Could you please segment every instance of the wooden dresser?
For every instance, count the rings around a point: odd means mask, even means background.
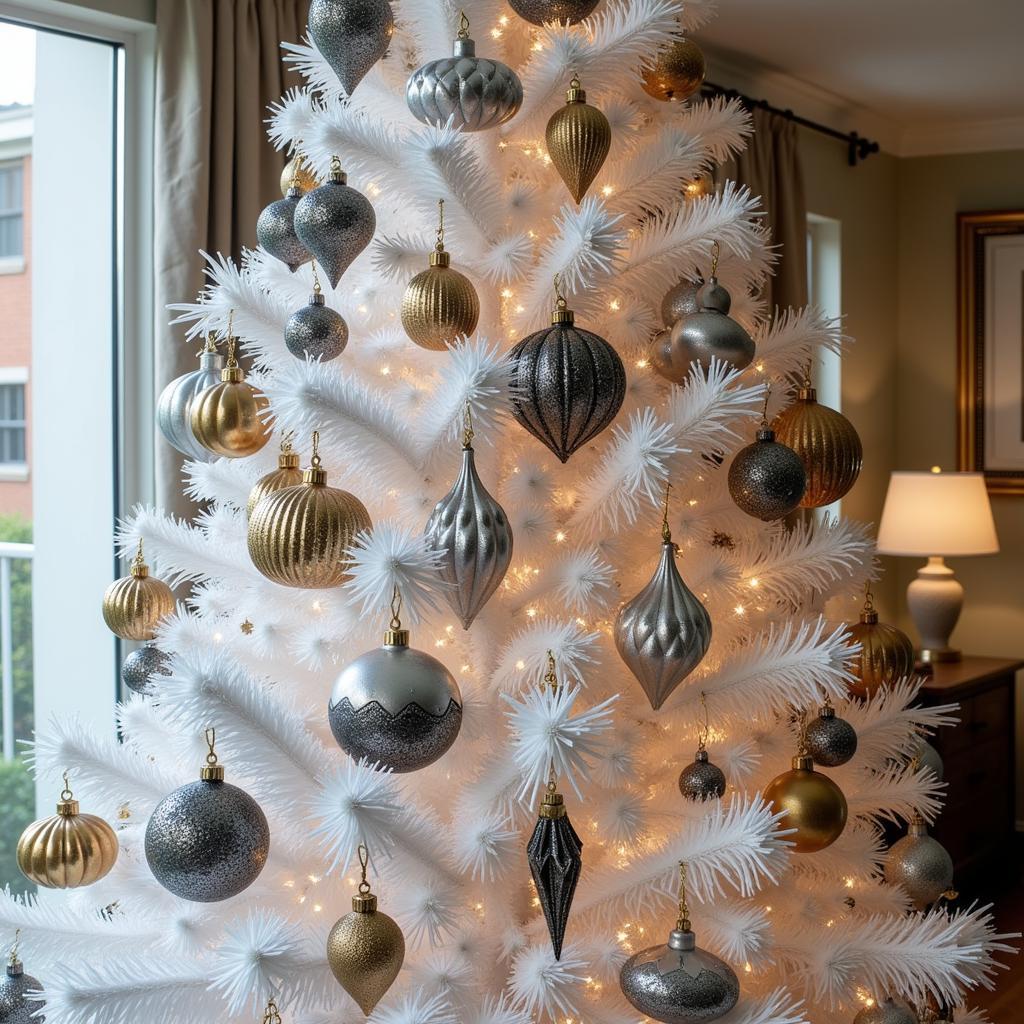
[[[1014,859],[1015,803],[1014,719],[1015,673],[1024,666],[1024,661],[965,655],[961,662],[936,665],[934,674],[923,686],[920,699],[924,705],[959,703],[959,726],[940,728],[930,740],[942,756],[947,787],[945,808],[932,832],[954,858],[956,884],[979,897],[996,885]]]

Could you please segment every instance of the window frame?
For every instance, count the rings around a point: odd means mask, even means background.
[[[24,239],[24,184],[25,174],[24,163],[24,156],[6,159],[0,159],[0,177],[6,172],[16,171],[18,176],[17,206],[9,208],[0,207],[0,224],[9,219],[14,220],[18,223],[17,242],[18,252],[4,252],[0,248],[0,264],[4,263],[17,262],[24,265],[25,250]],[[0,187],[0,196],[3,191]]]
[[[20,429],[22,440],[21,446],[23,459],[4,461],[3,456],[3,445],[0,441],[0,481],[19,481],[28,479],[27,446],[28,437],[27,392],[28,373],[26,368],[0,368],[0,393],[6,388],[21,388],[22,417],[20,421],[2,419],[2,409],[0,409],[0,432]]]

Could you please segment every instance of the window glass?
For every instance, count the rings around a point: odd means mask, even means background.
[[[23,178],[22,163],[0,165],[0,258],[19,256],[23,255]]]
[[[24,463],[26,455],[25,448],[25,386],[21,384],[0,384],[0,464]]]

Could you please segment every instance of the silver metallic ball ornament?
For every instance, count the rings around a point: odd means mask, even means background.
[[[149,819],[145,835],[145,856],[153,875],[164,888],[183,899],[195,902],[214,902],[227,899],[245,890],[261,873],[269,854],[270,832],[266,817],[256,801],[245,791],[224,781],[224,766],[217,763],[213,747],[213,731],[208,729],[207,738],[210,750],[199,780],[179,787],[160,802]]]
[[[396,614],[381,646],[362,655],[346,667],[336,679],[328,706],[329,722],[336,741],[354,759],[366,758],[370,764],[399,773],[417,771],[435,762],[451,747],[458,735],[462,719],[462,697],[455,679],[442,663],[427,653],[409,647],[409,633],[399,625]]]
[[[698,363],[706,370],[714,358],[740,371],[753,361],[756,344],[740,323],[728,315],[731,305],[731,296],[713,274],[698,290],[696,298],[699,309],[677,321],[671,329],[668,348],[656,367],[662,375],[676,383],[683,383],[693,363]]]
[[[694,282],[684,277],[664,295],[661,305],[661,314],[663,323],[669,328],[682,318],[697,312],[700,308],[697,301],[697,294],[705,282],[701,279]]]
[[[838,767],[850,761],[856,752],[858,744],[857,733],[850,723],[836,715],[835,710],[829,703],[820,708],[819,715],[807,724],[804,737],[807,751],[817,765],[824,767]]]
[[[919,1017],[905,1001],[888,996],[878,1002],[861,1010],[854,1018],[854,1024],[918,1024]]]
[[[730,466],[728,476],[729,491],[734,503],[746,514],[764,521],[773,521],[783,518],[798,507],[806,486],[806,473],[801,459],[792,449],[776,441],[774,432],[765,426],[756,433],[756,440],[739,451]]]
[[[157,402],[157,423],[166,440],[178,451],[195,461],[210,462],[216,455],[198,442],[191,428],[191,405],[194,397],[221,382],[221,373],[225,364],[224,356],[214,348],[212,340],[208,339],[206,348],[200,353],[200,367],[172,380],[162,391]]]
[[[284,198],[270,203],[261,213],[258,219],[256,229],[258,242],[269,254],[287,265],[290,271],[294,273],[300,266],[312,259],[312,254],[299,238],[296,229],[295,216],[304,193],[297,187],[291,187]]]
[[[694,760],[681,771],[678,781],[679,788],[683,797],[689,800],[702,801],[721,798],[724,794],[727,786],[725,775],[721,769],[710,761],[707,751],[701,747],[696,753]]]
[[[500,61],[476,56],[475,42],[468,34],[469,22],[463,13],[452,57],[430,61],[415,71],[408,80],[406,90],[407,104],[413,116],[423,123],[446,125],[451,118],[455,128],[467,132],[476,132],[496,127],[508,121],[518,112],[523,100],[523,86],[516,73]]]
[[[884,873],[886,882],[891,885],[899,885],[908,893],[916,909],[923,910],[950,889],[953,881],[954,867],[950,854],[939,842],[928,834],[927,826],[922,817],[916,816],[910,822],[907,835],[892,845],[887,854]]]
[[[0,982],[0,1024],[41,1024],[46,1018],[42,1015],[35,1016],[37,1012],[44,1007],[44,1000],[36,994],[41,994],[43,986],[36,978],[24,973],[23,963],[17,958],[16,948],[12,952],[3,978]]]
[[[340,159],[333,157],[329,179],[325,183],[302,197],[295,208],[294,223],[296,234],[324,271],[332,287],[336,287],[345,271],[371,241],[376,228],[376,217],[373,207],[364,195],[347,184],[347,176],[341,168]]]
[[[341,315],[326,305],[322,292],[317,288],[310,297],[308,304],[291,315],[285,326],[284,335],[285,344],[291,354],[300,359],[311,358],[315,360],[330,361],[342,353],[347,345],[349,334],[348,326]]]
[[[389,0],[311,0],[307,24],[311,39],[337,76],[346,95],[351,96],[358,84],[375,63],[385,55],[394,30],[393,12]]]
[[[729,1012],[738,1002],[740,989],[737,975],[728,964],[712,954],[697,947],[694,931],[678,928],[670,933],[666,944],[647,948],[637,953],[626,962],[620,973],[620,987],[627,1000],[641,1013],[664,1024],[691,1024],[715,1020]]]
[[[147,644],[130,653],[122,664],[121,673],[122,682],[131,691],[145,695],[154,695],[157,691],[157,676],[171,676],[171,656],[151,644]]]
[[[936,748],[924,737],[919,737],[916,754],[919,766],[930,768],[935,774],[937,781],[942,782],[944,778],[944,764],[941,756]]]
[[[599,4],[600,0],[509,0],[510,5],[517,15],[532,24],[539,26],[553,23],[565,25],[577,24],[591,14]]]

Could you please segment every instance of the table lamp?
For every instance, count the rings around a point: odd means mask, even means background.
[[[944,473],[935,467],[929,472],[892,472],[878,531],[877,549],[880,554],[927,557],[927,563],[919,569],[907,592],[908,607],[921,641],[920,659],[925,662],[960,661],[961,652],[949,646],[949,639],[961,612],[964,590],[952,571],[944,562],[944,556],[995,554],[1000,550],[983,474],[977,473]]]

